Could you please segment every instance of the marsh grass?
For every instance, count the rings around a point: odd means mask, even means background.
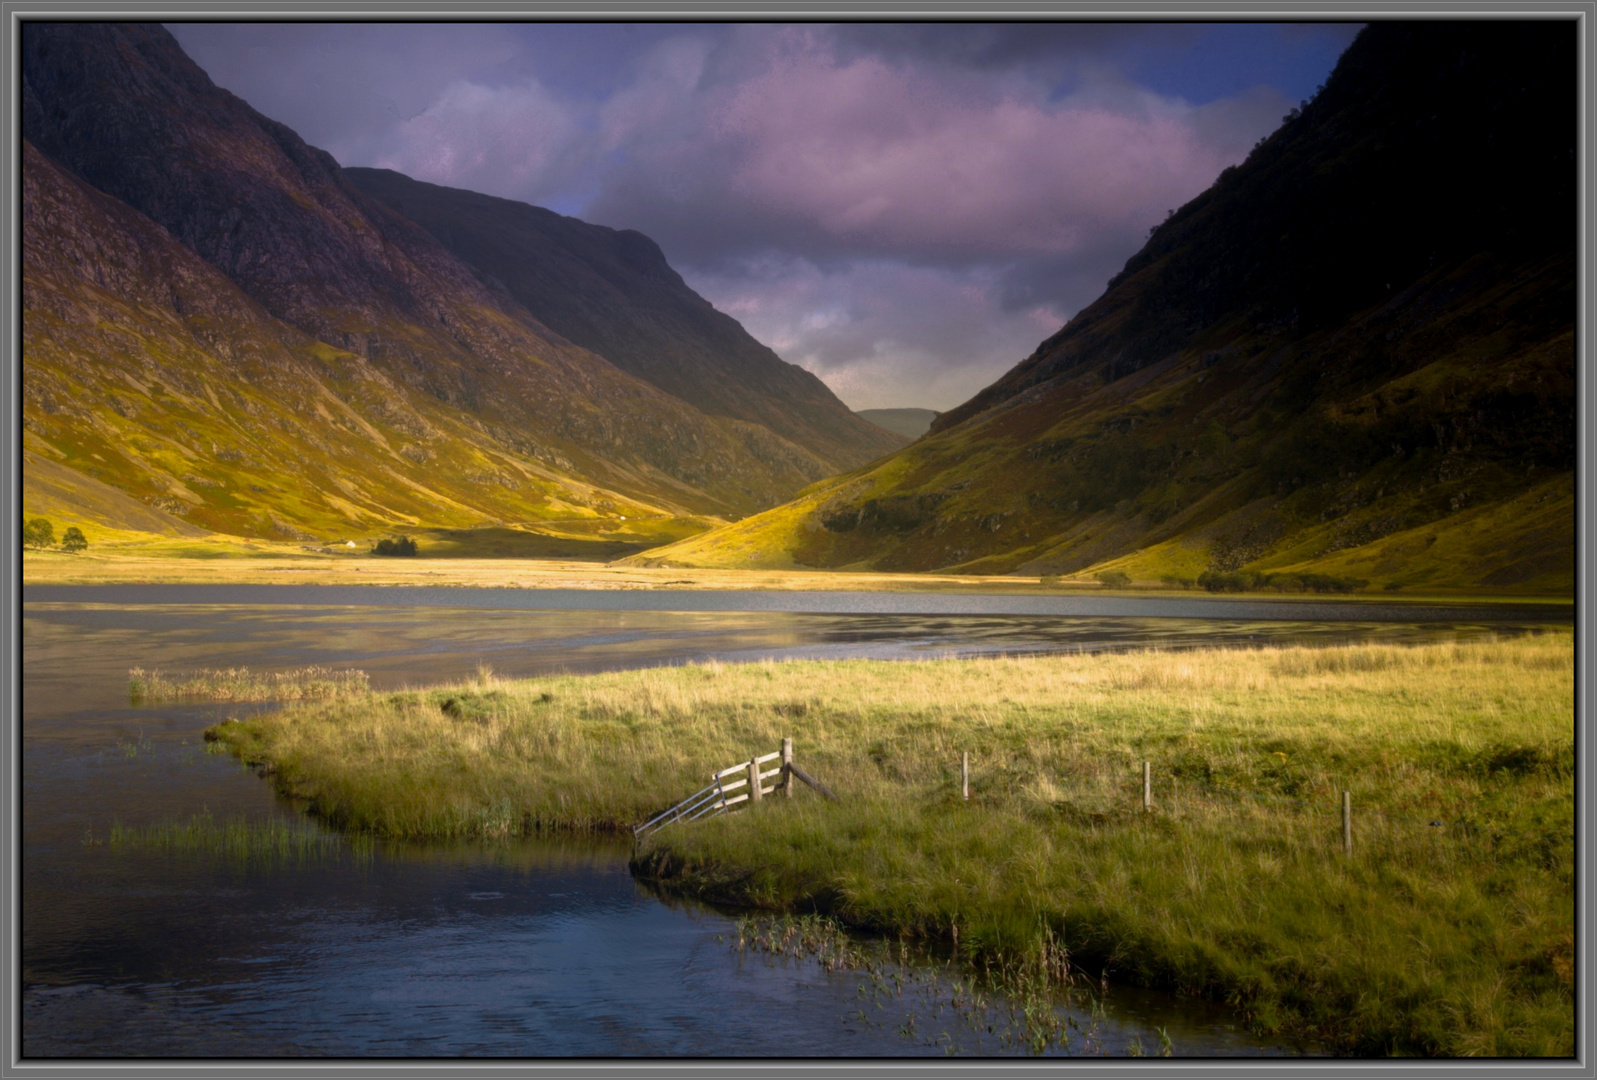
[[[221,858],[236,865],[273,867],[333,861],[347,857],[363,862],[372,858],[375,848],[372,837],[358,834],[344,839],[306,822],[236,817],[218,822],[206,811],[182,821],[168,821],[146,826],[129,826],[114,820],[103,840],[88,832],[84,843],[116,852],[141,851],[173,856]]]
[[[232,702],[297,701],[326,700],[366,692],[369,688],[369,677],[363,671],[312,666],[283,672],[257,672],[246,668],[206,669],[182,673],[165,673],[158,670],[148,671],[136,667],[129,670],[129,695],[134,704],[177,701]]]
[[[985,956],[979,966],[958,965],[950,951],[936,950],[923,940],[861,938],[830,916],[809,913],[797,915],[746,915],[736,920],[736,951],[796,961],[814,960],[826,973],[849,972],[859,976],[858,998],[878,1011],[894,999],[912,999],[922,1011],[909,1013],[899,1033],[908,1039],[943,1048],[951,1057],[965,1050],[964,1039],[974,1035],[983,1050],[995,1041],[1001,1050],[1037,1055],[1058,1051],[1090,1054],[1106,1052],[1101,1033],[1102,1009],[1091,982],[1072,969],[1068,953],[1045,926],[1040,926],[1033,950],[999,957]],[[865,1024],[879,1023],[861,1006],[856,1019]],[[1071,1013],[1084,1011],[1088,1021],[1085,1027]],[[1161,1042],[1167,1056],[1171,1049],[1167,1036]]]
[[[953,945],[966,965],[1015,963],[1054,936],[1077,971],[1226,1001],[1259,1032],[1312,1038],[1341,1053],[1567,1055],[1573,1052],[1573,641],[1566,631],[1513,640],[1418,646],[1381,645],[911,662],[820,661],[679,667],[504,683],[484,674],[466,685],[311,702],[207,731],[335,827],[400,837],[496,837],[549,829],[623,829],[678,801],[719,769],[795,737],[797,761],[843,797],[827,803],[806,790],[702,823],[666,825],[633,855],[634,872],[669,891],[758,909],[825,914],[849,926]],[[1341,854],[1340,791],[1354,792],[1354,855]],[[1156,774],[1155,811],[1141,812],[1140,761]],[[959,755],[971,753],[972,799],[959,799]]]

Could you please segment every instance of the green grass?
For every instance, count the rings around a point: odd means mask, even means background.
[[[1307,1035],[1342,1053],[1562,1055],[1573,1053],[1573,638],[1564,632],[1475,644],[1218,651],[898,663],[856,661],[706,665],[501,684],[485,674],[469,685],[310,703],[207,732],[337,828],[402,837],[501,837],[545,829],[625,829],[704,785],[709,773],[795,738],[797,761],[843,797],[833,804],[808,793],[652,835],[634,855],[634,871],[672,892],[768,910],[822,913],[850,925],[952,944],[973,964],[1034,955],[1051,933],[1081,970],[1228,1002],[1258,1032]],[[1341,790],[1353,791],[1355,852],[1341,854]],[[1155,810],[1140,812],[1140,761],[1154,763]],[[972,755],[972,800],[957,797],[960,753]]]

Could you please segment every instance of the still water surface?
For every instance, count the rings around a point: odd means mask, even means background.
[[[362,667],[379,689],[464,678],[486,663],[505,676],[770,657],[912,657],[1278,641],[1439,640],[1525,632],[1568,620],[1567,609],[1190,602],[1175,609],[1095,598],[819,593],[542,593],[520,590],[276,587],[50,588],[26,589],[23,630],[23,1054],[33,1057],[896,1055],[1011,1052],[943,1011],[935,973],[918,968],[919,991],[869,997],[863,975],[735,951],[732,914],[661,899],[629,878],[625,846],[590,839],[447,847],[392,845],[358,858],[346,850],[263,866],[114,849],[104,841],[112,821],[137,826],[191,818],[293,817],[262,781],[230,759],[204,753],[201,731],[241,706],[129,706],[127,669]],[[1300,1054],[1305,1048],[1252,1039],[1219,1008],[1126,988],[1111,988],[1092,1041],[1077,1033],[1071,1049],[1124,1054],[1133,1039],[1155,1049],[1163,1027],[1178,1054]],[[1095,1025],[1083,1007],[1073,1013],[1082,1030]]]

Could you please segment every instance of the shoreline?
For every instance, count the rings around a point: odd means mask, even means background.
[[[168,557],[106,553],[23,552],[23,587],[58,585],[256,585],[403,586],[475,589],[637,591],[861,592],[1002,595],[1037,597],[1177,599],[1200,602],[1327,603],[1394,605],[1445,604],[1520,604],[1573,609],[1574,596],[1459,590],[1433,590],[1423,593],[1214,592],[1153,586],[1110,589],[1091,581],[1044,584],[1036,577],[789,570],[735,570],[644,567],[572,560],[526,559],[388,558],[360,555],[319,556],[269,549],[219,557]]]

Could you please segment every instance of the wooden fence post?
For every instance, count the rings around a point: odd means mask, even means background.
[[[962,752],[961,773],[962,800],[968,801],[969,795],[969,770],[968,751]]]
[[[1145,811],[1151,811],[1152,804],[1151,783],[1151,762],[1143,761],[1143,807]]]
[[[780,782],[785,798],[791,798],[793,793],[793,779],[791,770],[793,758],[793,741],[791,737],[783,737],[781,747],[781,766],[782,774]]]
[[[760,771],[757,758],[751,758],[748,767],[748,777],[750,788],[749,801],[756,802],[762,799],[761,781],[759,775]]]
[[[1342,790],[1342,820],[1344,853],[1348,856],[1352,856],[1351,799],[1350,791]]]

